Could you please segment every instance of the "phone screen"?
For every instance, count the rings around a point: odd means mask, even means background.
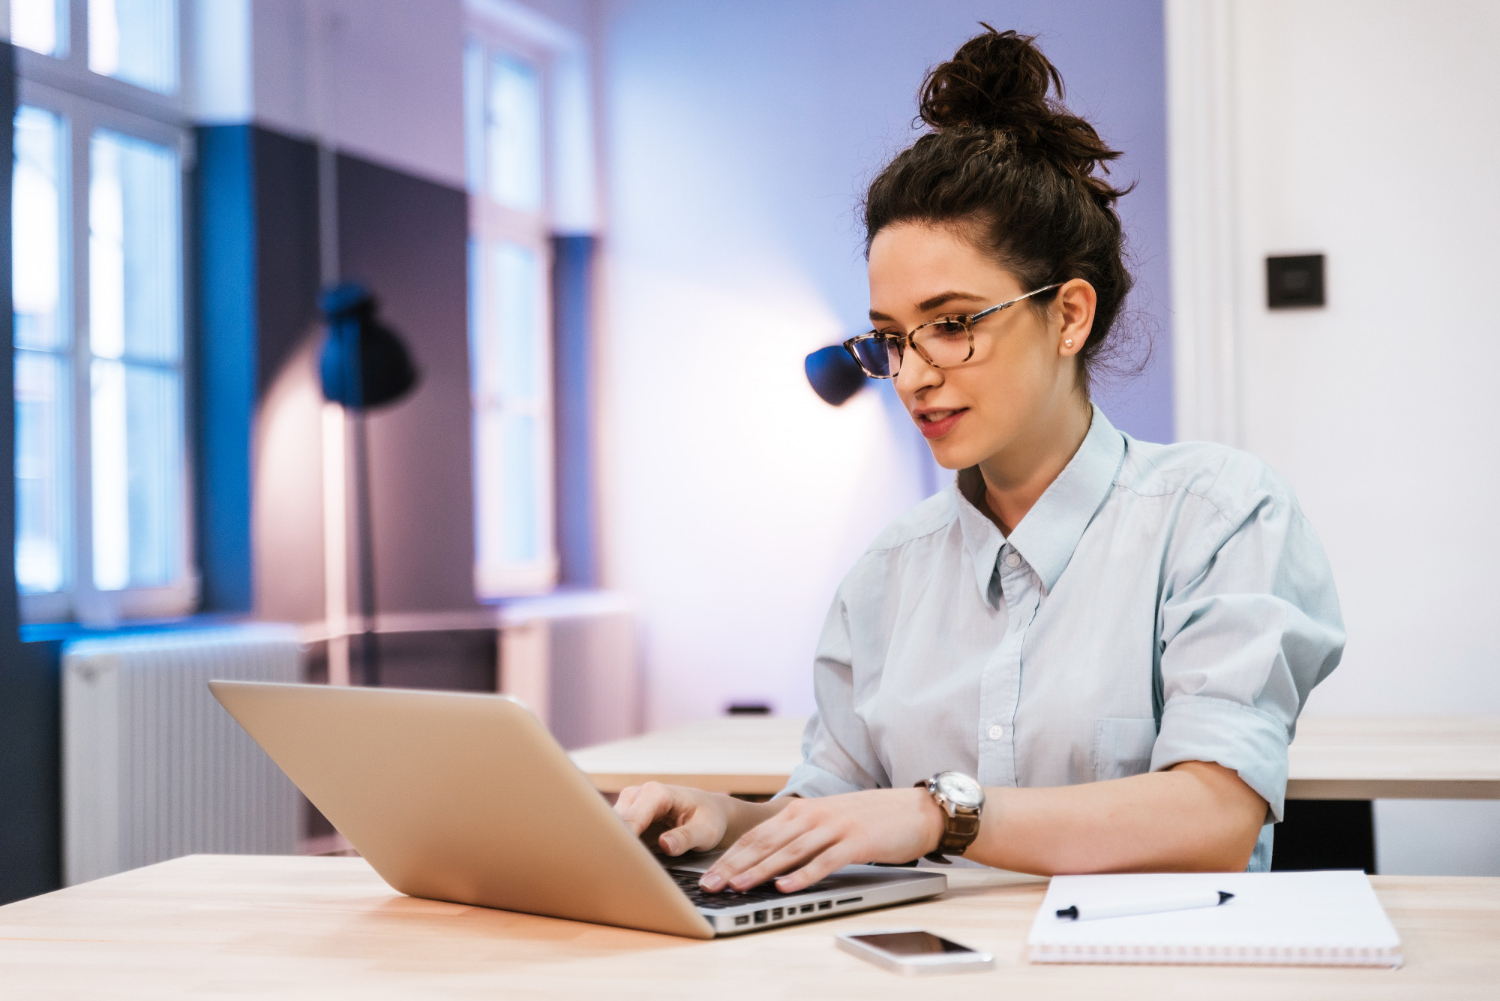
[[[910,956],[946,953],[974,953],[972,949],[925,931],[908,931],[849,936],[853,940],[896,956]]]

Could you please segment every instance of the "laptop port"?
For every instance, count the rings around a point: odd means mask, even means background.
[[[842,899],[837,901],[837,905],[842,906],[862,901],[862,896],[853,897]]]
[[[766,923],[767,917],[767,910],[759,910],[754,913],[754,920],[755,924],[761,924]]]
[[[734,922],[735,926],[743,926],[749,924],[750,920],[750,915],[746,914],[736,915]]]
[[[831,909],[833,901],[825,900],[818,903],[817,907],[819,911]]]
[[[781,920],[783,916],[783,908],[778,908],[771,910],[771,920]]]
[[[802,914],[811,913],[814,909],[814,904],[806,904],[801,906],[800,911]]]

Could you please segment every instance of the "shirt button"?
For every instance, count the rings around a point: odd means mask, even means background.
[[[990,726],[988,733],[989,739],[998,741],[1003,737],[1004,731],[1002,726],[998,724]]]
[[[1014,568],[1020,565],[1021,559],[1019,555],[1013,552],[1005,557],[1004,562],[1007,567]]]

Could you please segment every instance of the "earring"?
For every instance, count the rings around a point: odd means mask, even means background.
[[[1066,348],[1072,348],[1074,343],[1074,339],[1066,339],[1064,343]]]

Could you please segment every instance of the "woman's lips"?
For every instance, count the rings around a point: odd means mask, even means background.
[[[922,434],[928,439],[936,439],[945,436],[967,412],[965,408],[952,411],[940,411],[917,416],[917,424]]]

